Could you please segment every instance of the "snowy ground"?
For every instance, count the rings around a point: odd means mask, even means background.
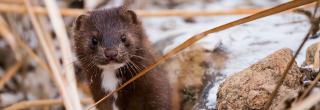
[[[215,48],[220,41],[226,50],[229,58],[227,61],[226,67],[222,72],[224,77],[229,76],[236,72],[240,71],[270,54],[275,51],[282,48],[290,48],[294,51],[296,50],[307,32],[310,26],[305,16],[291,12],[289,13],[283,13],[271,16],[238,26],[216,33],[211,34],[197,43],[211,50]],[[170,38],[174,41],[162,51],[165,53],[185,41],[193,35],[221,25],[244,17],[249,15],[231,15],[229,16],[201,17],[194,17],[194,22],[191,23],[180,17],[157,17],[143,18],[143,22],[148,35],[153,43]],[[287,0],[184,0],[187,1],[193,1],[177,5],[175,8],[183,10],[230,10],[244,8],[254,8],[269,7],[289,1]],[[8,105],[24,99],[23,92],[12,93],[8,93],[0,94],[0,99],[6,99],[2,105]],[[215,108],[216,100],[216,95],[219,84],[224,80],[219,80],[210,90],[207,99],[208,101],[206,105],[210,108]],[[320,41],[320,38],[314,39],[308,41],[296,60],[299,66],[301,65],[305,57],[306,48],[312,44]],[[43,81],[47,83],[33,81],[33,78],[25,78],[27,79],[23,86],[40,84],[47,85],[51,84],[50,80]],[[42,93],[50,93],[55,96],[48,96],[49,99],[56,96],[57,91],[52,89],[53,85],[45,86],[41,92]],[[42,71],[35,74],[28,74],[28,77],[38,76],[38,79],[49,79],[48,76],[42,76]],[[24,90],[34,94],[28,94],[27,99],[35,99],[39,92],[32,92]],[[150,5],[146,10],[163,10],[163,7],[158,7],[154,5]],[[204,2],[205,1],[215,1],[210,3]],[[183,0],[172,0],[175,1],[185,1]],[[35,89],[32,91],[36,91],[39,89]]]
[[[227,62],[226,68],[223,72],[226,77],[247,67],[277,50],[283,48],[289,48],[295,51],[298,47],[309,28],[308,22],[305,16],[290,12],[292,13],[282,13],[261,19],[220,32],[211,34],[204,39],[198,42],[197,43],[209,49],[214,49],[218,42],[222,42],[223,45],[228,53],[229,59]],[[236,15],[234,16],[204,17],[199,17],[195,18],[195,23],[186,23],[183,18],[174,17],[170,18],[145,18],[143,19],[146,30],[153,43],[169,37],[174,37],[174,43],[166,47],[164,53],[170,50],[185,41],[193,35],[214,27],[233,21],[248,15]],[[209,101],[207,105],[211,108],[215,108],[217,90],[219,85],[216,84],[210,91],[208,99]],[[306,49],[309,45],[320,41],[320,38],[309,40],[306,44],[296,60],[299,66],[304,61]],[[225,0],[223,3],[227,4],[227,9],[231,7],[228,7],[230,0]],[[293,23],[300,20],[302,22]]]

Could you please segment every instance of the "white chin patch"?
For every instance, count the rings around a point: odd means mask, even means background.
[[[111,64],[103,65],[98,65],[98,67],[104,70],[105,69],[112,70],[116,70],[121,67],[125,65],[125,63],[109,63]]]
[[[103,89],[105,89],[105,91],[111,91],[115,89],[119,83],[120,83],[121,79],[118,79],[116,76],[116,70],[123,66],[125,64],[121,64],[111,63],[112,64],[102,65],[97,66],[103,70],[101,76],[102,80],[101,84]]]
[[[104,92],[115,90],[117,86],[121,81],[121,79],[118,79],[116,76],[116,70],[125,65],[124,63],[119,63],[121,64],[115,63],[110,63],[112,64],[103,65],[99,65],[97,66],[103,70],[101,76],[102,79],[101,84],[102,88],[106,91]],[[113,110],[118,110],[117,106],[116,105],[114,101],[113,103]],[[116,101],[117,98],[117,94],[116,92],[113,96],[114,96]]]

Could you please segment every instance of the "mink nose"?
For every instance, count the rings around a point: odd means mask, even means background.
[[[108,50],[110,51],[105,51],[105,57],[110,60],[112,59],[115,60],[118,54],[118,52],[113,50]]]

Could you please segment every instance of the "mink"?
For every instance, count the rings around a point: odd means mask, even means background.
[[[112,91],[136,75],[146,67],[154,62],[156,56],[147,35],[146,35],[141,22],[135,12],[126,8],[125,6],[113,8],[97,10],[88,12],[77,17],[72,28],[75,51],[76,56],[87,79],[94,101],[98,101]],[[172,110],[171,90],[167,76],[161,67],[157,67],[127,86],[104,101],[96,106],[100,110]]]

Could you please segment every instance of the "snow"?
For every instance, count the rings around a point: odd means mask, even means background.
[[[23,99],[23,94],[21,93],[15,93],[17,94],[11,93],[2,93],[1,95],[0,93],[0,97],[2,105],[6,106],[12,104],[13,104]]]
[[[208,97],[208,103],[207,101],[206,106],[210,109],[214,109],[215,107],[217,98],[216,95],[218,93],[218,89],[219,85],[224,81],[220,81],[216,83],[215,86],[212,87],[209,92]]]
[[[244,69],[274,52],[282,48],[290,48],[295,52],[302,41],[310,26],[305,16],[291,12],[289,13],[283,13],[271,16],[244,24],[219,32],[210,34],[196,43],[210,50],[214,49],[221,43],[228,54],[229,59],[227,60],[226,67],[222,72],[222,76],[215,80],[213,87],[209,90],[206,106],[211,109],[215,108],[217,98],[216,96],[219,86],[223,81],[225,77],[229,76]],[[166,53],[182,43],[194,35],[213,28],[247,16],[249,15],[231,15],[227,16],[201,17],[193,17],[194,22],[186,22],[184,17],[150,17],[142,18],[146,31],[149,36],[152,43],[157,43],[157,42],[165,39],[172,38],[173,43],[167,46],[163,49],[162,53]],[[30,93],[25,94],[22,92],[13,93],[13,92],[4,93],[0,94],[0,101],[2,106],[10,105],[19,101],[27,99],[30,100],[41,98],[39,94],[45,94],[49,95],[48,98],[59,98],[56,96],[59,90],[56,90],[52,82],[41,69],[38,69],[27,73],[24,77],[28,80],[22,80],[21,76],[15,77],[19,81],[23,83],[22,87],[25,87]],[[245,9],[266,7],[270,7],[289,1],[287,0],[185,0],[186,2],[182,3],[175,7],[176,9],[187,10],[222,10]],[[299,66],[301,65],[305,59],[307,47],[316,42],[320,42],[320,38],[308,40],[296,60]],[[109,7],[118,6],[124,2],[124,0],[111,0]],[[150,7],[146,7],[145,10],[163,10],[165,7],[150,5]],[[37,39],[27,39],[33,48],[37,47]],[[92,8],[98,3],[94,1],[88,0],[85,2],[93,2],[85,7]],[[31,35],[24,35],[24,38],[29,38],[26,36],[35,36],[34,33],[29,30],[28,32],[20,32],[29,34]],[[0,41],[0,47],[5,47],[4,42]],[[26,31],[22,26],[21,29],[17,29],[18,32],[22,31]],[[29,22],[29,19],[22,19],[26,22]],[[0,73],[4,73],[4,70],[0,69]],[[67,65],[73,66],[73,62]],[[317,88],[314,92],[320,92]],[[59,45],[57,41],[55,45]],[[9,86],[13,84],[8,83]],[[100,2],[103,0],[97,0]],[[153,2],[147,2],[151,4]],[[212,3],[207,3],[209,1]]]
[[[284,48],[290,48],[295,52],[302,41],[310,26],[305,16],[290,12],[292,13],[283,13],[271,16],[241,25],[216,33],[211,34],[199,41],[197,43],[211,50],[215,48],[220,41],[229,53],[229,59],[223,72],[225,76],[229,76],[236,72],[240,71],[244,69],[277,50]],[[172,17],[170,18],[145,18],[143,19],[146,30],[152,42],[156,42],[169,37],[174,37],[174,43],[168,46],[164,50],[164,54],[185,41],[193,35],[218,26],[241,18],[248,15],[235,15],[233,16],[202,17],[195,17],[195,23],[188,23],[184,22],[183,18]],[[210,108],[215,108],[216,100],[216,95],[219,85],[222,81],[216,82],[215,86],[210,90],[208,97],[208,102],[206,105]],[[303,63],[305,56],[307,47],[316,42],[319,42],[319,39],[309,39],[296,60],[299,66]],[[226,8],[234,6],[228,3],[232,0],[224,0]],[[222,8],[221,6],[216,8]],[[293,22],[301,21],[297,23]]]

